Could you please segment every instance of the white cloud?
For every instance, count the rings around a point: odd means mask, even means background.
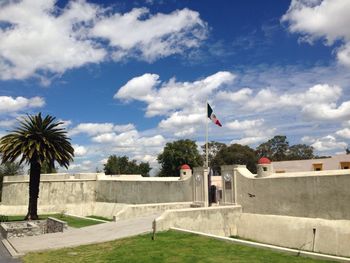
[[[118,132],[122,132],[134,129],[134,125],[129,123],[130,124],[122,125],[115,125],[112,123],[80,123],[75,127],[73,128],[68,132],[69,136],[73,136],[82,133],[88,134],[90,136],[94,136],[98,134],[102,134],[115,131]]]
[[[99,63],[111,58],[118,60],[130,57],[142,59],[151,62],[159,58],[175,54],[180,54],[188,49],[196,47],[207,37],[207,24],[200,19],[198,12],[187,9],[177,10],[169,14],[160,13],[153,15],[145,8],[134,9],[123,14],[114,12],[111,8],[105,8],[96,4],[88,3],[84,0],[71,1],[63,8],[58,7],[57,0],[25,0],[2,2],[0,10],[0,21],[4,22],[0,30],[0,79],[24,79],[35,76],[46,86],[50,81],[50,75],[63,73],[67,70],[84,66],[91,63]],[[106,42],[100,40],[107,40],[108,44],[102,44]]]
[[[120,60],[125,57],[130,56],[137,57],[147,61],[151,62],[159,58],[182,52],[187,49],[199,46],[201,41],[206,38],[207,32],[207,25],[199,18],[199,13],[188,9],[177,10],[169,14],[165,14],[159,13],[152,16],[147,8],[135,8],[128,13],[122,14],[115,14],[111,16],[100,19],[93,28],[91,34],[96,37],[107,39],[114,50],[113,56],[115,60]]]
[[[75,157],[80,157],[86,155],[88,151],[87,148],[81,145],[74,144],[73,147],[74,149],[74,153]]]
[[[337,135],[346,139],[350,139],[350,130],[349,128],[345,128],[340,130],[339,129],[336,133],[336,135]]]
[[[221,91],[218,92],[217,95],[216,94],[218,100],[229,100],[233,102],[239,102],[246,101],[249,99],[253,92],[253,90],[248,88],[244,88],[235,92]]]
[[[65,70],[83,66],[89,63],[97,63],[103,61],[106,55],[106,51],[88,38],[86,34],[86,25],[93,22],[96,17],[99,10],[98,6],[81,1],[71,1],[64,9],[60,10],[55,6],[56,0],[25,0],[21,1],[9,1],[1,6],[0,13],[0,20],[10,24],[12,26],[0,29],[0,65],[1,71],[0,78],[5,79],[25,79],[38,73],[38,71],[47,71],[53,73],[63,73]]]
[[[188,108],[205,107],[203,101],[216,90],[223,85],[231,84],[235,77],[232,73],[223,71],[225,72],[218,72],[203,79],[192,82],[178,82],[173,78],[168,82],[162,83],[160,88],[156,90],[156,86],[161,84],[158,82],[159,76],[154,74],[145,74],[139,77],[133,79],[119,89],[114,98],[118,99],[139,100],[147,103],[146,116],[152,117],[158,115],[165,115],[178,109]],[[145,80],[146,85],[142,84]]]
[[[338,107],[336,103],[340,100],[342,93],[341,87],[335,85],[321,84],[317,84],[304,91],[300,91],[292,93],[281,93],[280,91],[270,88],[265,88],[260,90],[255,94],[248,94],[252,96],[243,99],[243,101],[237,100],[243,106],[242,109],[246,111],[250,111],[254,110],[265,111],[273,109],[280,109],[285,110],[288,108],[294,108],[299,110],[306,118],[314,120],[330,120],[335,121],[348,119],[350,116],[350,101],[344,101]],[[232,101],[233,94],[238,92],[226,92],[224,93],[219,93],[222,100],[227,100]]]
[[[282,21],[289,23],[289,31],[293,33],[299,33],[302,35],[301,40],[304,41],[312,42],[318,39],[325,39],[327,45],[332,45],[335,41],[339,40],[343,42],[343,46],[337,50],[337,57],[339,61],[345,65],[350,66],[350,54],[349,50],[350,40],[350,16],[348,15],[350,12],[350,2],[346,0],[316,0],[318,1],[310,0],[293,0],[286,14],[282,17]]]
[[[39,108],[44,106],[45,105],[45,101],[43,98],[39,97],[28,98],[20,97],[12,98],[14,97],[4,96],[0,96],[0,114],[3,113],[8,113],[15,112],[32,108]]]
[[[238,130],[238,131],[255,129],[260,127],[264,124],[264,120],[262,119],[257,119],[255,120],[248,120],[240,121],[236,120],[232,122],[229,122],[225,125],[231,130]]]
[[[13,127],[17,122],[17,120],[15,119],[10,119],[6,120],[0,120],[0,127],[7,128]]]
[[[149,137],[142,137],[137,130],[131,130],[119,134],[113,133],[104,133],[96,136],[92,138],[92,141],[103,144],[110,144],[114,147],[120,147],[124,149],[130,148],[131,150],[136,148],[145,147],[159,147],[164,145],[165,141],[164,137],[160,135],[157,135]]]
[[[231,141],[230,144],[234,144],[249,145],[260,143],[265,141],[270,137],[264,136],[259,136],[255,137],[247,137]]]
[[[321,138],[315,139],[311,146],[315,148],[314,149],[321,152],[338,150],[342,150],[346,148],[347,147],[347,143],[339,141],[337,141],[335,137],[331,135],[327,135],[327,136]]]

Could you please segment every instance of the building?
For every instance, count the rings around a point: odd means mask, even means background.
[[[272,162],[275,173],[301,172],[306,171],[316,171],[331,170],[350,169],[350,155],[342,154],[343,155],[338,155],[327,158],[316,159],[298,160],[284,161]]]

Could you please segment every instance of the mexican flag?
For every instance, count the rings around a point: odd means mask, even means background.
[[[214,114],[212,109],[210,105],[207,102],[207,110],[208,118],[212,120],[213,123],[221,127],[222,127],[222,125],[218,119],[217,118],[215,114]]]

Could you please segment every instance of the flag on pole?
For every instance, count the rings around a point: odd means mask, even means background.
[[[214,114],[212,109],[210,105],[209,104],[208,102],[207,104],[207,110],[208,118],[212,120],[213,123],[221,127],[222,127],[222,125],[218,119],[217,118],[215,114]]]

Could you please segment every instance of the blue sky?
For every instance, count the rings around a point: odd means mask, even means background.
[[[210,139],[226,143],[241,143],[254,147],[276,135],[282,134],[287,136],[291,144],[304,143],[313,146],[319,155],[344,153],[350,138],[350,35],[349,22],[350,2],[346,0],[299,0],[237,1],[223,0],[179,1],[171,0],[105,1],[5,0],[0,3],[0,136],[15,127],[17,119],[26,114],[41,112],[55,116],[64,122],[77,154],[69,170],[86,172],[101,168],[109,154],[126,155],[139,161],[149,161],[156,172],[157,166],[156,157],[168,141],[190,138],[203,145],[205,138],[205,103],[207,98],[224,127],[210,126]]]

